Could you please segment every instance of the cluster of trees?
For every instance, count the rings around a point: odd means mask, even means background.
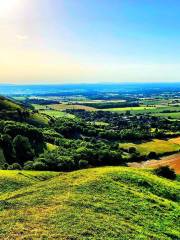
[[[137,116],[129,115],[121,115],[117,113],[100,111],[93,112],[82,110],[68,109],[67,112],[76,115],[80,119],[75,123],[71,122],[72,126],[74,123],[76,129],[78,125],[78,131],[85,135],[90,136],[111,140],[113,141],[118,140],[134,141],[135,140],[146,140],[152,138],[160,138],[169,137],[168,132],[171,131],[176,132],[180,131],[180,123],[177,121],[172,122],[167,119],[165,119],[148,115],[141,115]],[[94,123],[98,122],[96,121],[108,123],[107,125],[98,126]],[[156,129],[153,132],[152,129]]]
[[[59,101],[53,100],[49,100],[41,98],[26,98],[23,102],[24,104],[29,105],[36,104],[43,105],[58,104],[59,104]]]
[[[125,163],[123,159],[121,150],[116,146],[111,146],[101,141],[90,142],[79,140],[68,140],[63,138],[58,141],[56,139],[56,144],[60,146],[56,150],[52,151],[47,151],[41,155],[33,161],[28,162],[24,165],[25,169],[45,170],[58,171],[69,171],[83,168],[91,166],[117,165],[121,165]]]
[[[108,102],[91,102],[87,103],[89,102],[85,103],[87,102],[77,103],[80,104],[90,107],[93,107],[99,109],[117,108],[120,107],[118,108],[132,107],[136,107],[140,106],[138,102],[116,102],[108,101],[110,102],[106,101]]]
[[[44,146],[44,138],[42,132],[38,129],[27,124],[24,124],[12,121],[0,121],[0,147],[3,151],[6,163],[9,165],[11,165],[15,163],[20,164],[18,165],[23,166],[26,161],[32,160],[42,152],[43,152]]]

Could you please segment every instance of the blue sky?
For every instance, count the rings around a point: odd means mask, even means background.
[[[174,0],[79,0],[0,0],[0,31],[1,35],[0,44],[0,82],[10,82],[21,83],[25,81],[29,83],[36,83],[93,82],[117,82],[138,81],[149,82],[180,81],[180,1]]]

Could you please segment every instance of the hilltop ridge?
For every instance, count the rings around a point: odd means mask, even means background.
[[[179,192],[180,186],[178,182],[157,177],[149,171],[145,170],[137,170],[125,167],[101,167],[101,168],[82,170],[69,173],[30,172],[26,171],[21,172],[15,171],[2,171],[0,176],[2,185],[0,198],[1,204],[1,209],[0,216],[2,220],[0,224],[0,237],[3,239],[15,239],[15,238],[28,239],[120,239],[124,240],[129,239],[179,239],[179,224],[178,220],[179,204]]]

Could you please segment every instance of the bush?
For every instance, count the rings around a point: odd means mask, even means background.
[[[23,169],[26,170],[33,170],[33,163],[35,162],[31,161],[27,161],[24,165]]]
[[[59,171],[71,171],[76,169],[76,166],[74,161],[71,157],[65,156],[61,156],[58,158],[58,162],[57,169]]]
[[[18,135],[14,138],[13,143],[13,144],[16,154],[16,158],[17,158],[19,163],[22,164],[26,161],[28,160],[32,160],[34,156],[34,152],[28,138],[20,135]]]
[[[9,164],[8,163],[4,163],[2,166],[2,170],[7,170],[9,166]]]
[[[162,166],[156,169],[155,170],[156,175],[169,179],[174,180],[176,179],[176,175],[174,169],[173,169],[168,166]]]
[[[20,164],[18,163],[13,163],[13,164],[8,166],[7,170],[21,170],[22,168]]]
[[[40,171],[41,171],[47,170],[47,165],[45,163],[37,161],[38,162],[34,162],[33,165],[33,169]]]
[[[86,168],[88,166],[89,162],[86,160],[80,160],[79,163],[79,167],[82,168]]]
[[[138,150],[134,147],[130,147],[128,151],[130,154],[138,152],[136,151]]]
[[[151,159],[156,159],[158,156],[156,152],[151,152],[148,154],[148,158]]]

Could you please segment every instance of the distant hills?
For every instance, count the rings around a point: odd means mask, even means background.
[[[135,93],[139,94],[153,92],[157,93],[161,93],[165,91],[169,91],[174,92],[180,91],[180,82],[164,83],[137,83],[133,82],[135,83],[88,83],[66,84],[56,84],[42,85],[44,84],[38,85],[18,85],[0,84],[0,95],[12,96],[13,95],[33,95],[31,94],[40,95],[52,94],[58,95],[71,94],[80,94],[90,92],[109,92],[130,93],[134,94]]]

